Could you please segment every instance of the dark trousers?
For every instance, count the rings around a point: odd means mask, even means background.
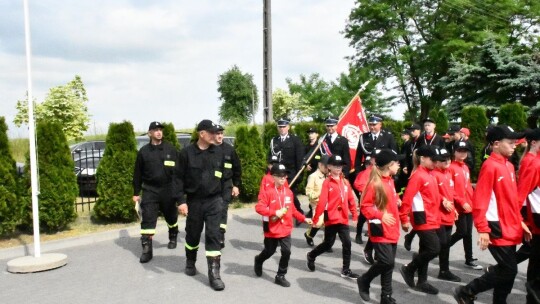
[[[439,260],[440,271],[449,271],[449,265],[450,241],[452,233],[453,225],[442,225],[437,232],[440,241],[440,245]]]
[[[497,263],[491,270],[480,277],[473,280],[467,286],[473,294],[477,294],[486,291],[490,289],[494,289],[493,294],[493,303],[506,303],[506,299],[513,287],[514,281],[518,271],[516,259],[516,246],[495,246],[491,245],[487,247]]]
[[[375,278],[379,275],[381,276],[381,296],[392,295],[392,276],[393,272],[397,246],[396,244],[383,243],[373,243],[373,248],[377,257],[374,264],[370,267],[368,271],[362,275],[364,281],[369,284]]]
[[[141,234],[146,234],[151,235],[155,234],[155,230],[158,217],[160,210],[168,224],[169,230],[178,231],[178,227],[177,223],[178,217],[178,213],[176,203],[172,197],[172,193],[170,187],[163,187],[158,193],[148,190],[143,190],[143,193],[140,207],[142,211],[141,228]]]
[[[188,213],[186,221],[186,249],[191,250],[197,250],[199,245],[201,234],[204,226],[205,232],[205,247],[207,255],[219,255],[221,247],[219,243],[219,238],[220,234],[219,229],[219,224],[222,207],[222,196],[216,196],[214,197],[201,199],[197,198],[193,199],[188,198]]]
[[[291,239],[290,235],[282,238],[272,238],[264,237],[264,248],[262,252],[256,257],[257,261],[262,264],[275,253],[278,245],[280,246],[281,250],[281,256],[278,269],[277,275],[286,275],[287,271],[291,253]]]
[[[427,281],[427,275],[429,262],[433,259],[439,254],[440,250],[440,241],[437,234],[437,229],[431,230],[418,230],[417,234],[420,240],[419,245],[419,250],[418,254],[407,266],[408,270],[412,272],[418,271],[418,284],[423,283]]]
[[[531,244],[530,249],[531,249],[527,271],[527,282],[540,294],[540,234],[534,234],[530,244]],[[527,303],[537,303],[533,299],[530,295],[527,295]]]
[[[358,216],[358,220],[356,230],[357,235],[361,235],[362,231],[364,225],[367,220],[365,216],[360,212],[360,214]]]
[[[336,225],[325,226],[323,242],[317,246],[309,253],[310,257],[315,258],[323,253],[328,251],[333,245],[336,239],[336,234],[338,235],[342,243],[343,270],[347,270],[350,269],[351,253],[351,243],[349,226],[344,224],[334,224]]]
[[[516,260],[517,264],[519,264],[524,261],[528,259],[530,259],[529,258],[531,254],[531,244],[527,242],[523,241],[523,243],[520,247],[516,252]]]
[[[224,190],[222,200],[223,205],[222,208],[220,216],[220,230],[225,231],[227,227],[228,209],[229,205],[232,200],[232,185],[229,187],[225,187]]]
[[[451,236],[450,243],[450,247],[463,238],[463,246],[465,254],[465,258],[466,262],[472,261],[473,257],[472,244],[472,240],[473,222],[472,213],[460,213],[458,219],[455,223],[456,227],[456,232]]]

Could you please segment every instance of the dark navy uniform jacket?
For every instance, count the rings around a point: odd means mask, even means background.
[[[142,189],[145,191],[147,199],[152,192],[157,194],[164,189],[169,189],[175,179],[175,166],[177,165],[178,157],[178,151],[169,143],[164,141],[158,145],[147,144],[138,151],[134,170],[133,183],[134,195],[139,195]]]
[[[349,176],[350,167],[351,165],[349,145],[347,138],[338,135],[332,144],[329,134],[324,140],[329,148],[332,155],[340,155],[344,162],[344,165],[342,170],[346,178]]]
[[[269,155],[277,155],[280,162],[282,164],[285,166],[288,172],[288,181],[291,182],[294,177],[301,168],[303,160],[305,153],[304,147],[299,137],[291,134],[288,134],[283,142],[281,140],[281,136],[279,135],[273,138],[270,143],[270,148]],[[295,184],[297,184],[302,180],[300,175]]]
[[[373,139],[373,136],[371,132],[367,132],[362,134],[359,140],[358,146],[356,151],[355,166],[355,172],[357,173],[365,168],[364,164],[366,156],[370,155],[375,149],[391,149],[397,152],[398,150],[395,140],[392,134],[388,131],[381,129],[377,138],[375,142]]]

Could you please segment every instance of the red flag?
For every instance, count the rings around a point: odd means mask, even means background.
[[[368,132],[369,130],[367,122],[360,97],[356,95],[351,102],[350,106],[342,116],[339,121],[337,125],[337,132],[342,136],[348,139],[351,161],[351,169],[354,168],[355,158],[359,139],[362,134]]]

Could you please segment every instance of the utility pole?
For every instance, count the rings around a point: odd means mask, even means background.
[[[263,123],[272,122],[273,120],[272,93],[272,47],[271,24],[271,0],[263,0],[264,9],[263,10],[263,57]]]

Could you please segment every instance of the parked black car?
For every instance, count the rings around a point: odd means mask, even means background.
[[[87,152],[82,156],[75,160],[75,166],[74,170],[77,177],[77,181],[79,188],[79,196],[84,197],[93,197],[97,196],[97,188],[96,171],[100,162],[102,158],[103,154],[102,150],[97,150],[92,153]]]

